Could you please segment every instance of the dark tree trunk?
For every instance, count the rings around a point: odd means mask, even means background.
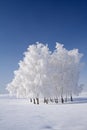
[[[67,102],[67,96],[65,99],[65,102]]]
[[[73,101],[72,94],[71,96],[71,101]]]
[[[61,98],[61,102],[64,103],[64,100],[62,96]]]
[[[30,98],[30,102],[32,102],[32,98]]]
[[[35,105],[36,103],[35,99],[34,98],[33,101]]]
[[[39,98],[36,98],[37,102],[38,105],[39,103]]]
[[[58,98],[54,99],[55,101],[55,103],[58,103]]]
[[[44,103],[48,104],[48,99],[44,98]]]
[[[50,97],[50,102],[54,103],[53,102],[53,99],[51,98]]]

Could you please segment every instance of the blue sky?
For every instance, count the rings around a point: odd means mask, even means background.
[[[50,49],[54,50],[56,40],[57,41],[64,44],[65,48],[69,49],[78,48],[80,52],[84,54],[83,61],[84,63],[85,61],[85,65],[81,74],[80,81],[81,82],[85,84],[86,87],[87,85],[87,80],[86,82],[87,72],[87,67],[86,69],[87,63],[87,1],[85,0],[0,0],[0,93],[5,91],[6,84],[10,82],[12,80],[13,76],[13,71],[17,69],[18,67],[18,63],[23,57],[23,53],[27,48],[29,44],[34,43],[38,41],[41,42],[46,43],[48,44]]]

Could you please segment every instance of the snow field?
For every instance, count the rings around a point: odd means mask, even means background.
[[[38,105],[30,104],[27,100],[23,99],[6,99],[0,98],[0,130],[87,130],[87,103],[69,104],[60,104],[56,105],[46,104],[45,105],[41,103],[42,104]]]

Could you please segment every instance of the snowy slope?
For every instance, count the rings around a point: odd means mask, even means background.
[[[36,105],[30,104],[27,100],[15,99],[3,98],[1,95],[0,98],[0,130],[87,130],[87,106],[86,99],[83,103],[78,102],[78,105],[77,103],[69,104],[61,104],[55,105],[47,104],[49,105],[44,104]]]

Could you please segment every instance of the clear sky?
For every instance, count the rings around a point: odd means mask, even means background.
[[[10,82],[13,78],[13,71],[17,69],[18,67],[18,63],[23,57],[23,53],[27,48],[29,44],[34,43],[38,41],[41,42],[46,43],[48,44],[50,49],[54,51],[55,43],[55,42],[59,42],[64,44],[65,48],[69,49],[78,48],[80,52],[84,54],[83,61],[84,63],[85,61],[85,65],[81,74],[80,81],[81,82],[85,84],[86,87],[87,85],[87,80],[86,82],[87,74],[87,67],[86,69],[87,63],[87,0],[0,0],[0,93],[5,92],[5,90],[6,84]]]

